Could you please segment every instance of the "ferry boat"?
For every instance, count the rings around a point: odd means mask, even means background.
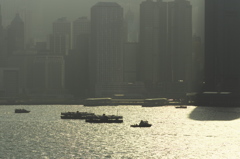
[[[152,125],[153,124],[149,124],[148,121],[145,121],[141,120],[139,124],[130,125],[130,127],[151,127]]]
[[[113,99],[110,98],[87,98],[86,100],[85,98],[83,105],[86,106],[104,106],[111,105],[112,104],[111,100]]]
[[[84,121],[91,123],[123,123],[123,118],[122,116],[108,115],[102,114],[104,115],[98,115],[87,119]]]
[[[167,98],[151,98],[149,99],[145,99],[142,105],[142,107],[151,107],[164,106],[168,104],[168,102]]]
[[[29,113],[31,111],[24,109],[15,109],[15,113]]]
[[[93,113],[86,112],[82,112],[76,111],[78,112],[62,112],[61,115],[61,119],[85,119],[90,118],[96,115]]]

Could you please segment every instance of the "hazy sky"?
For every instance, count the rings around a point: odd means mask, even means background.
[[[31,11],[32,17],[33,35],[37,36],[41,35],[50,34],[52,30],[52,22],[61,17],[67,17],[68,20],[72,21],[80,17],[85,16],[90,17],[90,10],[93,5],[101,0],[0,0],[0,3],[2,7],[2,11],[3,23],[5,27],[11,22],[14,17],[16,13],[22,10],[26,10]],[[193,30],[194,34],[202,34],[202,30],[201,32],[203,17],[202,18],[203,10],[203,6],[204,0],[190,0],[193,7],[194,17],[193,15],[194,28]],[[134,12],[138,21],[139,11],[139,6],[141,2],[146,0],[102,0],[102,2],[116,2],[121,5],[126,12],[130,8]],[[164,0],[167,1],[173,1],[171,0]]]

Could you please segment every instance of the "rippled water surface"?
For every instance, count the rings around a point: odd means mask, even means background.
[[[115,106],[85,107],[81,105],[47,105],[43,106],[0,106],[0,159],[71,159],[80,158],[84,159],[95,158],[111,158],[146,159],[150,158],[163,159],[216,159],[227,158],[236,159],[240,158],[240,108],[213,108],[188,106],[188,109],[177,109],[173,106],[155,107],[127,106]],[[60,113],[66,111],[85,111],[98,114],[117,115],[122,115],[124,123],[87,123],[83,120],[72,120],[60,119]],[[130,125],[138,122],[141,120],[148,120],[153,126],[149,128],[131,128]],[[13,110],[17,108],[24,108],[32,111],[27,114],[15,114]]]

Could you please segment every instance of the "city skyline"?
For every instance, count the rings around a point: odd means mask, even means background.
[[[52,22],[59,18],[63,17],[67,17],[68,20],[72,22],[80,17],[88,17],[90,20],[90,9],[95,3],[100,2],[99,0],[83,1],[78,1],[72,0],[67,2],[63,0],[59,0],[55,1],[55,0],[48,1],[44,0],[40,1],[18,0],[19,1],[13,0],[1,0],[0,4],[2,7],[3,26],[6,27],[9,25],[16,13],[23,12],[31,12],[31,23],[32,28],[31,30],[33,38],[37,40],[46,40],[47,36],[52,32],[51,28]],[[193,7],[193,34],[199,35],[203,36],[203,16],[204,0],[189,0]],[[116,2],[124,8],[124,16],[130,8],[132,10],[135,16],[137,23],[139,23],[139,15],[140,3],[145,0],[135,0],[137,1],[125,0],[121,1],[117,0],[108,0],[105,2]],[[162,0],[168,2],[174,0]]]
[[[193,34],[193,7],[189,0],[162,1],[144,0],[139,5],[139,20],[135,19],[135,14],[130,10],[124,11],[124,7],[117,3],[112,1],[106,2],[97,2],[90,9],[91,13],[89,19],[85,16],[79,17],[73,21],[69,20],[68,17],[58,17],[52,21],[51,30],[46,39],[38,42],[33,38],[27,39],[32,33],[24,34],[25,31],[30,31],[25,28],[31,26],[35,21],[25,17],[33,17],[30,12],[22,12],[24,16],[21,18],[20,14],[16,13],[15,18],[11,21],[12,27],[5,27],[2,31],[8,33],[4,37],[7,47],[2,46],[2,58],[5,53],[5,68],[19,68],[18,72],[19,78],[15,81],[19,83],[18,94],[30,93],[37,94],[50,93],[89,97],[112,97],[120,95],[132,98],[153,97],[164,97],[181,98],[187,92],[194,91],[192,82],[198,85],[195,78],[193,78],[193,72],[199,67],[199,63],[195,64],[192,58],[200,59],[203,54],[201,48],[193,49],[193,37],[199,37],[198,43],[201,47],[203,44],[201,37]],[[56,80],[56,87],[50,91],[49,83],[54,79]],[[139,33],[137,34],[133,28],[139,26]],[[43,87],[36,87],[39,80]]]

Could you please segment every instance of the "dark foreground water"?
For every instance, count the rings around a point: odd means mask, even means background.
[[[177,109],[173,106],[157,107],[148,108],[139,106],[118,106],[86,107],[79,105],[69,105],[65,106],[55,105],[47,106],[0,106],[0,159],[80,159],[78,158],[86,159],[111,158],[116,159],[120,158],[127,159],[150,159],[148,158],[164,159],[240,159],[240,108],[216,108],[196,107],[190,106],[186,109]],[[106,123],[95,124],[87,123],[83,120],[66,120],[60,119],[60,113],[66,111],[78,111],[92,112],[98,114],[105,114],[123,115],[124,123],[113,124],[104,124]],[[141,120],[147,120],[154,125],[149,128],[131,128],[130,125],[138,122]],[[14,108],[24,108],[32,111],[28,114],[14,114]]]

